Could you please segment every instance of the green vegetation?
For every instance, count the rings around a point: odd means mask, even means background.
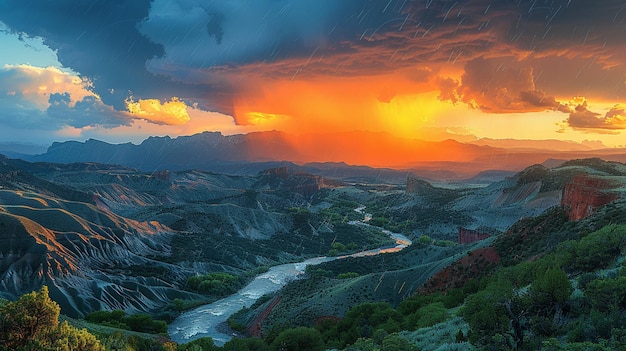
[[[626,244],[626,232],[623,226],[609,225],[579,240],[570,240],[562,243],[558,249],[558,258],[562,260],[561,264],[573,272],[580,271],[592,271],[597,269],[604,268],[615,260],[619,256]]]
[[[291,329],[287,329],[281,332],[271,343],[271,350],[290,351],[308,350],[313,351],[321,351],[325,349],[320,332],[317,329],[305,327],[298,327]]]
[[[623,345],[626,328],[625,308],[626,276],[599,275],[587,273],[612,267],[626,246],[626,225],[610,225],[576,240],[569,240],[562,243],[552,252],[539,259],[502,268],[492,277],[485,277],[481,283],[484,288],[478,292],[467,297],[462,314],[471,327],[469,338],[472,343],[489,348],[506,349],[535,349],[542,347],[553,350],[595,349],[600,350],[616,349],[617,345]],[[574,284],[572,277],[580,276]],[[578,285],[579,289],[575,290],[574,285]]]
[[[167,325],[165,321],[158,320],[154,320],[150,315],[144,314],[127,315],[124,311],[118,310],[112,311],[98,311],[90,313],[85,316],[86,321],[120,329],[130,330],[138,332],[148,333],[163,334],[167,333]]]
[[[0,350],[71,350],[104,351],[104,348],[96,337],[85,330],[72,327],[67,322],[59,323],[60,306],[49,298],[47,286],[43,286],[38,292],[33,292],[21,296],[17,301],[4,303],[0,307],[0,339],[2,343]]]
[[[450,350],[477,348],[505,350],[608,350],[619,349],[626,339],[626,268],[620,258],[626,245],[626,225],[608,225],[591,233],[580,232],[579,238],[556,243],[540,257],[502,266],[494,272],[459,288],[450,289],[444,294],[414,295],[405,299],[395,307],[385,302],[362,303],[351,307],[342,319],[326,319],[314,326],[276,324],[264,339],[235,339],[220,347],[215,346],[211,338],[204,338],[182,345],[164,341],[158,342],[119,333],[92,333],[58,322],[59,307],[47,297],[47,288],[23,296],[16,302],[0,302],[3,329],[0,337],[8,343],[4,349],[85,350],[279,350],[416,350],[426,343],[423,330],[430,330],[429,343],[437,342],[438,328],[442,329],[440,336]],[[87,315],[86,320],[112,327],[145,332],[164,332],[165,324],[146,315],[127,316],[123,311],[100,312]],[[236,282],[238,278],[225,272],[196,277],[188,284],[199,290],[202,284],[212,287]],[[341,279],[359,279],[360,273],[350,271],[333,275]],[[572,226],[565,221],[550,228],[556,234]],[[423,242],[422,249],[435,244],[427,236],[417,240]],[[517,228],[505,235],[499,240],[516,239]],[[272,297],[267,296],[252,307],[260,307]],[[528,223],[543,224],[551,215]],[[550,233],[538,235],[547,240]],[[530,254],[530,248],[519,242]]]
[[[336,242],[332,244],[332,249],[328,251],[328,256],[332,256],[343,255],[352,253],[357,252],[358,247],[354,242],[348,243],[350,244],[345,245],[339,242]]]
[[[187,287],[194,292],[222,297],[227,296],[235,292],[241,288],[243,284],[243,280],[232,274],[220,272],[216,272],[203,275],[189,277],[187,283]]]
[[[360,276],[361,275],[355,272],[348,272],[346,273],[341,273],[336,276],[340,279],[349,279],[356,278]]]

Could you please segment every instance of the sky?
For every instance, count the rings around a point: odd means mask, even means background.
[[[97,139],[114,143],[139,142],[151,135],[185,136],[209,130],[230,134],[277,130],[292,134],[356,131],[384,131],[398,137],[436,141],[453,138],[464,142],[475,138],[592,141],[600,141],[608,147],[626,147],[626,2],[622,0],[458,0],[62,0],[3,0],[0,4],[0,142],[49,144],[55,141]]]

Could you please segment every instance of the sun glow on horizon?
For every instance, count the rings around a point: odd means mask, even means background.
[[[378,113],[384,126],[385,131],[397,136],[407,138],[422,138],[426,137],[424,130],[427,126],[432,125],[436,120],[447,112],[451,110],[449,103],[443,102],[437,99],[437,93],[426,93],[421,94],[397,96],[388,102],[377,102]]]

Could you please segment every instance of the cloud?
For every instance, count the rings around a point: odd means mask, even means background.
[[[82,99],[72,103],[69,93],[61,94],[55,93],[50,96],[50,105],[45,111],[48,118],[54,119],[55,123],[76,128],[81,128],[98,126],[106,128],[112,128],[131,124],[131,119],[127,114],[116,111],[110,106],[104,104],[96,95],[86,96]]]
[[[570,112],[567,107],[541,90],[536,88],[533,68],[515,60],[510,58],[490,59],[479,58],[469,61],[465,66],[465,70],[460,83],[449,80],[440,81],[441,91],[440,98],[455,102],[459,100],[473,107],[489,113],[502,113],[533,112],[547,110],[558,110],[564,112]]]
[[[582,101],[582,103],[577,105],[572,113],[571,111],[568,119],[564,121],[564,124],[576,130],[588,132],[613,134],[617,134],[621,131],[626,129],[626,114],[625,107],[621,105],[616,105],[603,115],[599,113],[591,111],[588,108],[587,101]]]
[[[244,0],[234,1],[208,0],[155,0],[148,16],[138,27],[141,32],[155,42],[162,44],[165,49],[165,55],[154,60],[172,61],[191,67],[206,67],[228,65],[235,65],[308,54],[310,48],[314,49],[318,46],[324,46],[328,38],[340,36],[340,32],[346,28],[340,23],[354,11],[358,11],[364,6],[355,0],[340,1],[328,0],[304,1],[268,0]]]
[[[85,1],[62,0],[51,2],[7,0],[0,2],[0,19],[17,35],[31,37],[41,37],[44,44],[56,51],[59,62],[77,72],[83,77],[93,82],[93,91],[107,104],[121,110],[125,109],[124,101],[131,91],[141,96],[146,95],[154,97],[172,97],[168,91],[172,84],[162,77],[155,76],[146,70],[146,61],[156,56],[162,56],[164,52],[162,46],[151,41],[137,31],[137,25],[149,14],[150,0],[122,1],[107,1],[103,0]]]
[[[190,118],[187,109],[187,105],[182,101],[175,97],[168,101],[162,103],[157,99],[142,99],[135,101],[131,98],[127,100],[127,107],[130,114],[137,118],[140,118],[156,124],[179,125],[189,122]]]
[[[71,97],[72,103],[94,93],[88,90],[90,83],[75,76],[54,67],[48,67],[44,68],[27,65],[5,65],[0,71],[0,93],[3,92],[8,96],[13,96],[14,98],[27,100],[36,107],[43,110],[48,106],[49,98],[51,94],[60,93],[66,93]]]
[[[81,127],[98,125],[110,127],[129,124],[129,118],[126,114],[116,111],[109,106],[103,104],[101,100],[89,90],[90,83],[75,76],[53,67],[42,68],[25,65],[14,66],[6,65],[0,72],[0,103],[3,107],[3,111],[0,115],[0,124],[17,128],[52,130],[66,126]]]
[[[162,103],[159,99],[140,99],[135,101],[131,98],[126,100],[128,111],[118,111],[103,102],[99,97],[89,90],[91,86],[90,82],[53,67],[44,68],[25,65],[13,66],[6,65],[0,72],[0,103],[3,107],[3,114],[0,114],[0,123],[9,126],[52,130],[65,127],[79,128],[92,127],[112,128],[131,125],[133,119],[141,119],[157,124],[181,125],[189,122],[188,106],[181,99],[173,98]]]
[[[89,89],[107,105],[124,112],[130,95],[138,102],[154,99],[162,105],[174,97],[203,109],[233,115],[241,101],[264,93],[262,86],[293,80],[305,81],[394,74],[414,70],[416,81],[432,83],[431,90],[440,90],[440,99],[468,103],[484,111],[496,113],[554,110],[569,112],[555,97],[592,93],[607,99],[625,95],[623,41],[626,34],[626,14],[621,0],[580,1],[556,0],[548,2],[473,0],[446,1],[276,0],[192,0],[80,1],[76,0],[40,1],[7,0],[0,2],[0,19],[17,35],[42,38],[44,44],[57,51],[58,60],[94,85]],[[389,102],[401,93],[392,86],[373,87],[374,98]],[[157,123],[181,123],[184,119],[173,119],[145,113],[141,116]],[[48,99],[42,99],[39,106],[48,105]],[[491,82],[483,74],[493,75]],[[281,111],[258,111],[271,114]],[[421,85],[414,93],[423,92]]]

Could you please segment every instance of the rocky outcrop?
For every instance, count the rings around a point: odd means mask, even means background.
[[[265,170],[259,173],[259,180],[255,186],[258,189],[285,191],[297,193],[307,197],[313,195],[314,193],[327,186],[324,179],[320,176],[299,172],[292,172],[285,166]]]
[[[612,190],[620,186],[620,183],[605,177],[594,176],[585,174],[586,175],[579,175],[574,177],[571,183],[565,185],[563,191],[561,204],[565,209],[570,220],[577,221],[586,217],[595,212],[598,208],[619,198],[619,193]]]
[[[482,231],[463,228],[464,227],[459,227],[458,234],[458,244],[470,244],[490,237],[490,234]]]
[[[419,194],[431,191],[434,187],[426,181],[416,177],[412,176],[408,176],[406,183],[406,194]]]

